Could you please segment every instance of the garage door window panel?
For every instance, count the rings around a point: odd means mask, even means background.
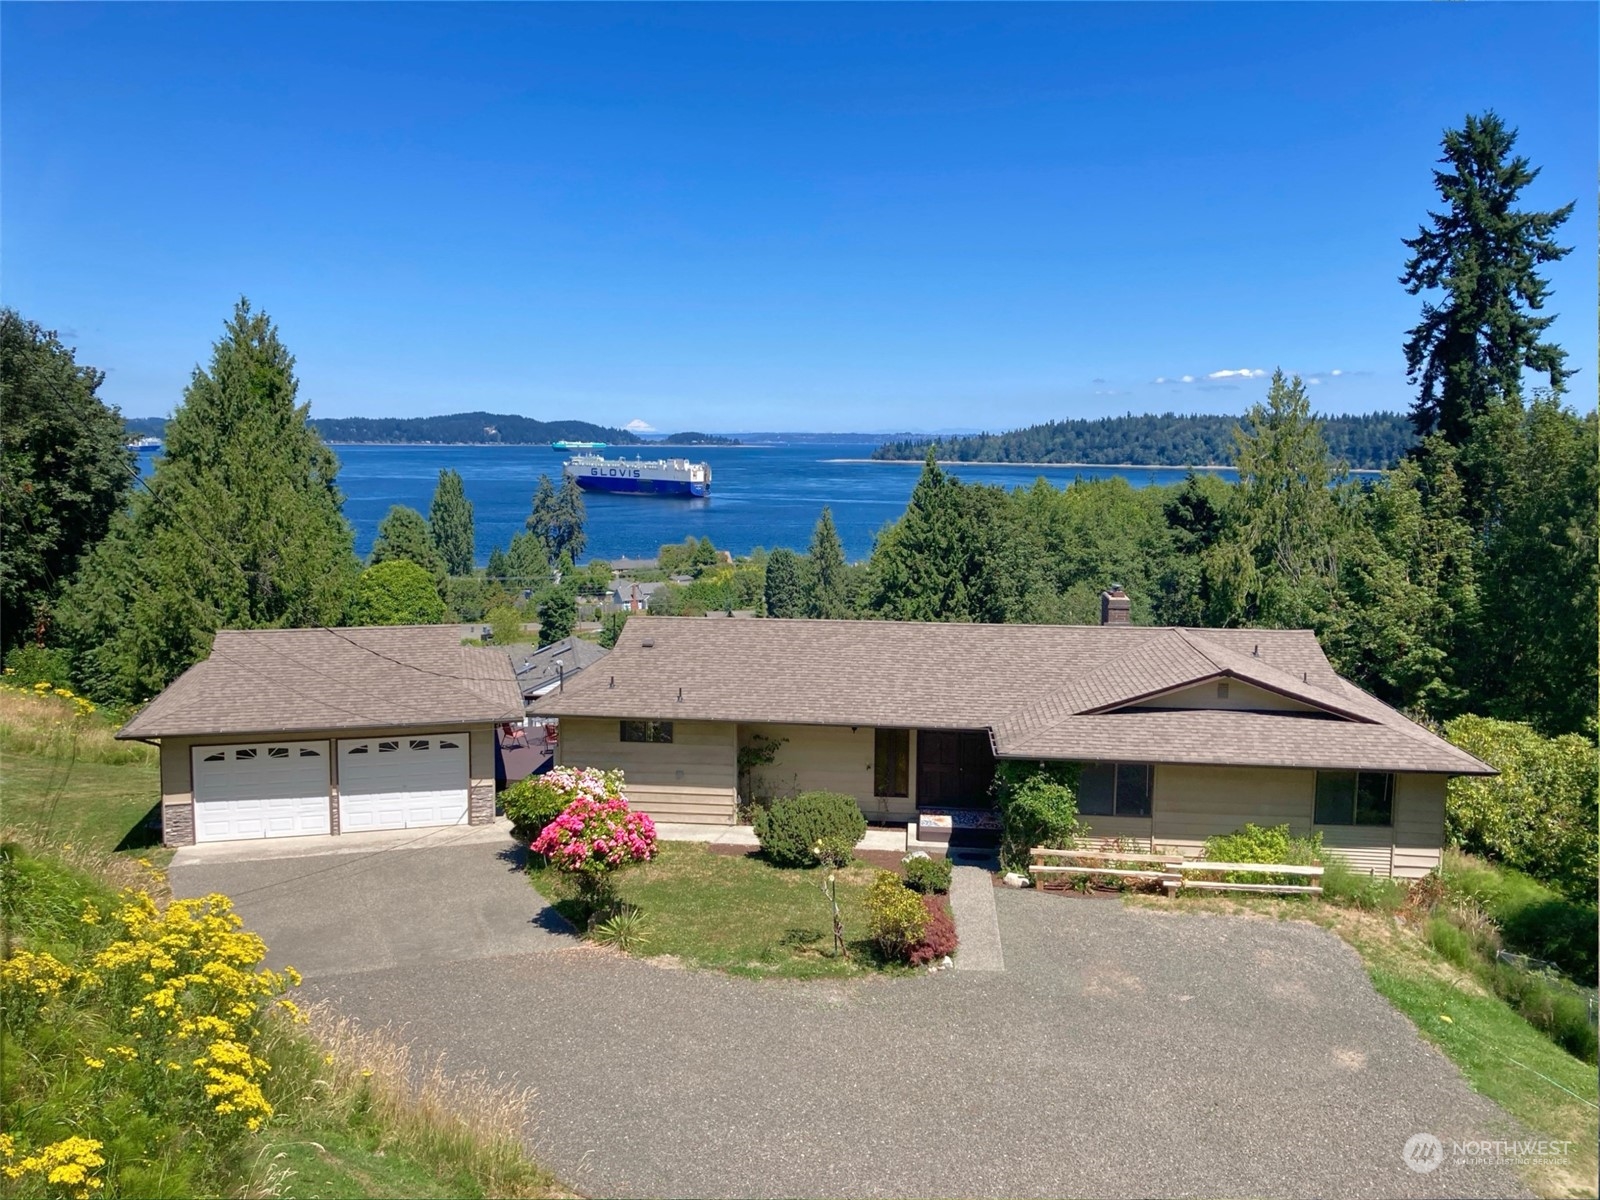
[[[349,832],[383,829],[447,826],[467,823],[470,782],[466,735],[446,737],[365,739],[340,743],[340,829]]]

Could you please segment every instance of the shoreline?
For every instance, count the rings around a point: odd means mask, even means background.
[[[1085,468],[1130,471],[1148,470],[1155,471],[1237,471],[1234,464],[1186,464],[1182,465],[1088,462],[1005,462],[970,460],[952,460],[936,459],[936,464],[942,467],[1010,467],[1040,469],[1080,469]],[[923,465],[925,459],[837,458],[823,461],[838,463],[880,463],[888,465]],[[1347,468],[1350,474],[1381,475],[1384,469],[1370,468]]]

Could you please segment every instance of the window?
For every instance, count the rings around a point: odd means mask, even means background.
[[[437,744],[437,748],[442,750],[447,749],[454,749],[459,748],[459,744],[451,740],[440,739]]]
[[[1147,764],[1096,764],[1083,764],[1078,785],[1077,807],[1080,815],[1148,818],[1151,814],[1153,768]]]
[[[620,740],[624,742],[669,743],[673,742],[673,723],[669,721],[621,721]]]
[[[427,739],[411,739],[409,742],[409,748],[413,751],[427,751],[430,747],[430,741]]]
[[[347,753],[350,755],[363,755],[369,753],[368,745],[362,744],[351,748]]]
[[[380,753],[394,752],[398,752],[400,748],[400,744],[397,739],[392,741],[379,741],[378,748]]]
[[[320,755],[319,751],[307,748],[301,748],[299,751],[299,757],[319,757]]]
[[[257,750],[254,748],[235,750],[235,760],[254,760],[257,756]]]
[[[289,757],[289,752],[287,747],[270,747],[268,750],[268,757],[276,759],[285,759]]]
[[[1351,825],[1392,826],[1394,778],[1393,773],[1342,771],[1319,771],[1317,775],[1314,818],[1317,825]]]
[[[211,762],[220,761],[224,761],[226,757],[225,752],[218,752],[206,756],[203,761]]]
[[[910,730],[878,727],[875,731],[874,773],[874,795],[878,797],[908,797],[909,791]]]

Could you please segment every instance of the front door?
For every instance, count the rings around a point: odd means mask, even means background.
[[[918,730],[917,739],[917,808],[922,809],[989,809],[992,805],[989,793],[995,764],[987,732]]]

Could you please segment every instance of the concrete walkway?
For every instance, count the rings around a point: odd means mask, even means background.
[[[949,899],[956,926],[959,947],[953,959],[956,970],[981,971],[1004,971],[1004,967],[993,880],[989,871],[977,867],[956,865],[953,869]]]

